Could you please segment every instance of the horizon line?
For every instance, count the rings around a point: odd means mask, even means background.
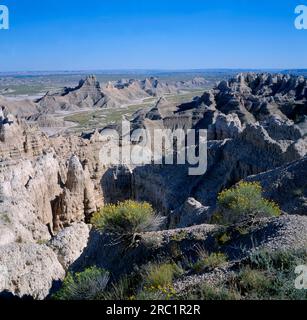
[[[190,68],[192,69],[187,68],[179,69],[181,68],[176,69],[158,68],[139,68],[105,69],[72,69],[64,70],[66,69],[42,70],[22,70],[0,71],[0,75],[11,74],[17,74],[46,73],[79,73],[102,72],[146,72],[144,73],[153,72],[191,72],[226,71],[307,71],[307,67],[305,68],[243,68],[237,67],[239,68]]]

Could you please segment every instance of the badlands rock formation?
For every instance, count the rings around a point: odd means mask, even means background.
[[[109,82],[104,85],[99,83],[95,77],[96,76],[88,76],[85,80],[81,80],[78,86],[74,88],[64,88],[63,91],[54,93],[48,93],[42,98],[37,101],[41,111],[51,113],[61,110],[71,111],[80,109],[95,108],[106,108],[119,107],[126,104],[130,104],[134,102],[141,101],[145,98],[159,96],[172,93],[176,93],[180,90],[175,86],[162,82],[155,78],[150,78],[143,80],[129,80],[123,79],[116,82]]]
[[[209,83],[203,78],[196,78],[189,81],[171,82],[161,81],[153,77],[147,78],[143,80],[127,79],[105,83],[101,83],[92,75],[82,79],[76,87],[72,88],[66,87],[59,91],[53,92],[48,92],[41,98],[34,101],[28,100],[17,100],[0,96],[0,107],[6,108],[11,114],[26,118],[31,121],[38,121],[42,122],[42,126],[59,126],[59,122],[55,124],[56,120],[49,115],[61,111],[71,112],[82,109],[122,107],[124,105],[140,102],[145,98],[158,97],[169,94],[175,94],[185,90],[205,88]]]
[[[207,86],[210,82],[204,78],[202,77],[196,77],[191,80],[187,81],[179,81],[175,83],[175,86],[180,89],[189,88],[195,88],[195,89],[199,88],[203,88]]]
[[[84,79],[82,79],[77,86],[72,88],[66,87],[60,90],[47,92],[43,97],[33,100],[0,96],[0,108],[4,108],[11,114],[19,118],[26,119],[28,123],[36,124],[47,134],[51,136],[64,131],[73,124],[64,120],[65,116],[78,112],[83,112],[96,110],[117,108],[140,104],[145,100],[171,94],[183,93],[192,89],[197,89],[204,88],[208,85],[206,80],[202,78],[196,78],[189,81],[169,82],[161,81],[153,77],[147,78],[143,80],[127,79],[105,83],[100,83],[95,76],[89,76]]]
[[[4,108],[8,110],[12,114],[21,117],[28,117],[39,112],[39,107],[36,103],[31,100],[26,99],[24,100],[17,100],[6,98],[0,95],[0,108]]]
[[[81,223],[103,203],[103,195],[101,189],[94,188],[99,184],[104,167],[99,167],[99,153],[102,146],[100,141],[85,141],[76,137],[69,139],[60,137],[51,141],[35,127],[31,126],[9,114],[5,110],[1,110],[0,121],[0,263],[0,269],[6,272],[0,280],[0,292],[7,291],[20,297],[29,295],[38,299],[46,298],[54,284],[65,276],[65,271],[72,262],[77,259],[86,245],[89,231],[87,225]]]
[[[66,182],[60,195],[55,197],[52,201],[53,223],[53,230],[59,230],[68,225],[74,221],[81,221],[87,218],[97,210],[94,192],[94,187],[91,181],[89,172],[87,167],[83,168],[78,158],[74,154],[70,159],[68,165]]]
[[[270,249],[306,246],[306,216],[307,210],[306,177],[306,124],[307,86],[306,79],[292,76],[264,74],[241,74],[233,79],[219,83],[216,87],[190,102],[178,106],[162,97],[152,109],[137,112],[131,124],[133,129],[145,128],[151,131],[156,128],[208,130],[208,169],[205,174],[198,176],[188,176],[188,165],[157,165],[105,167],[100,160],[101,152],[106,152],[106,140],[97,131],[80,137],[72,135],[49,138],[37,128],[12,115],[5,107],[0,110],[0,237],[0,291],[11,293],[19,297],[28,296],[38,299],[45,299],[64,277],[67,270],[81,270],[85,267],[95,265],[109,269],[116,278],[140,265],[160,257],[170,257],[176,261],[181,254],[195,255],[195,246],[201,245],[209,251],[218,250],[227,253],[232,260],[239,256],[244,256],[243,247],[252,250],[252,238],[257,240],[258,246]],[[216,238],[221,226],[208,224],[216,205],[217,194],[225,188],[232,186],[242,179],[261,182],[267,197],[277,202],[285,213],[281,218],[259,220],[247,235],[238,235],[223,247],[216,247]],[[106,203],[114,203],[126,199],[146,200],[153,204],[154,208],[167,217],[167,227],[175,229],[139,235],[138,245],[126,252],[120,247],[110,246],[108,236],[99,234],[87,225],[92,214]],[[40,110],[73,110],[92,107],[106,107],[115,102],[153,96],[174,92],[170,85],[162,85],[154,78],[143,81],[122,80],[102,88],[94,77],[89,77],[73,89],[64,89],[62,93],[48,94],[36,103]]]
[[[176,106],[164,100],[159,101],[155,107],[149,112],[139,112],[132,122],[135,128],[147,128],[150,132],[155,128],[182,129],[208,129],[208,170],[203,176],[191,177],[187,175],[187,166],[173,166],[169,165],[159,166],[149,165],[141,167],[136,167],[129,173],[133,194],[136,199],[149,201],[157,208],[165,213],[175,210],[174,216],[178,216],[178,209],[188,198],[192,197],[208,209],[202,222],[206,222],[215,206],[217,195],[220,191],[252,175],[256,175],[281,166],[286,166],[305,157],[307,149],[306,112],[307,84],[305,78],[285,75],[255,74],[240,74],[236,78],[222,82],[202,96],[182,105]],[[306,198],[302,195],[296,195],[301,198],[297,201],[298,207],[292,207],[293,201],[283,205],[287,212],[305,214]],[[125,195],[125,193],[109,188],[108,193],[120,195]],[[296,165],[297,173],[293,177],[299,176],[305,161],[302,166]],[[304,182],[300,182],[300,189],[305,190]],[[107,172],[108,177],[117,176]],[[178,226],[183,226],[179,221]],[[115,185],[109,182],[109,186]]]
[[[42,110],[48,113],[53,113],[60,110],[77,110],[81,108],[91,108],[96,107],[98,108],[105,107],[107,103],[107,99],[104,93],[102,92],[100,84],[94,76],[88,76],[85,80],[81,80],[78,86],[74,88],[64,88],[61,92],[51,93],[48,92],[46,95],[37,101],[38,104]]]

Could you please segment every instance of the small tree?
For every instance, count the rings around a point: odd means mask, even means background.
[[[256,182],[240,182],[235,187],[222,191],[218,196],[218,208],[213,217],[214,222],[227,225],[235,224],[249,221],[254,218],[279,216],[281,212],[277,204],[262,197],[262,188],[260,184]]]

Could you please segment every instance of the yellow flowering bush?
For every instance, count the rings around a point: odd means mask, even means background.
[[[264,217],[279,216],[281,213],[280,209],[277,204],[262,197],[262,186],[257,182],[240,182],[235,187],[222,191],[218,196],[218,208],[213,217],[213,222],[228,225],[239,223],[251,218],[258,217]]]
[[[137,298],[139,300],[174,300],[178,297],[176,291],[172,285],[160,286],[161,285],[157,286],[146,286],[138,293]]]
[[[99,231],[113,234],[121,236],[129,235],[158,229],[164,219],[154,213],[152,206],[148,203],[144,202],[138,202],[129,200],[116,204],[118,205],[111,204],[104,207],[98,212],[93,215],[91,222]]]

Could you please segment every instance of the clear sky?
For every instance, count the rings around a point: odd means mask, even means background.
[[[306,0],[147,0],[0,0],[0,4],[6,4],[10,10],[10,30],[0,30],[0,71],[70,70],[125,69],[184,69],[207,68],[307,68],[307,30],[298,30],[294,29],[295,7],[300,4],[307,4]]]

